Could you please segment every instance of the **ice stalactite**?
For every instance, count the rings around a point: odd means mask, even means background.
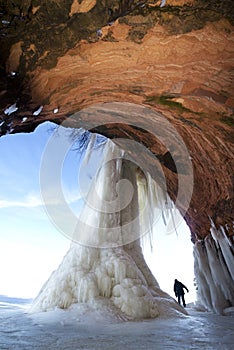
[[[156,280],[145,262],[141,245],[144,234],[149,234],[150,228],[154,223],[156,216],[162,213],[167,197],[148,175],[144,175],[139,169],[137,165],[125,158],[124,152],[115,146],[113,142],[108,140],[103,150],[104,158],[103,164],[96,177],[92,183],[85,199],[85,204],[72,236],[74,241],[59,267],[50,277],[43,287],[32,305],[31,311],[34,312],[50,310],[56,307],[67,308],[73,304],[86,303],[91,307],[103,301],[113,314],[132,319],[153,318],[163,314],[178,315],[185,312],[171,297],[160,289]],[[85,163],[89,161],[88,155],[84,159]]]
[[[234,263],[233,259],[234,255],[234,249],[232,244],[230,240],[227,236],[223,227],[221,226],[219,230],[218,231],[213,223],[211,229],[211,234],[216,243],[218,244],[220,248],[220,252],[225,258],[225,264],[227,265],[227,269],[231,275],[234,282]]]
[[[202,306],[211,311],[215,311],[216,313],[223,314],[223,310],[234,305],[234,299],[233,260],[233,250],[231,243],[222,227],[218,230],[212,223],[211,234],[204,239],[204,241],[197,241],[194,247],[194,267],[198,288],[198,302],[202,304]]]

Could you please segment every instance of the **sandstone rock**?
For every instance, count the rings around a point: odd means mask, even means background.
[[[233,133],[233,73],[234,58],[233,6],[231,1],[167,1],[167,7],[159,8],[160,1],[148,1],[140,6],[138,1],[69,1],[52,1],[41,4],[37,1],[25,1],[20,3],[16,1],[6,2],[9,11],[2,14],[4,20],[8,14],[15,16],[10,25],[2,27],[2,39],[1,72],[7,71],[0,85],[2,112],[18,98],[20,99],[19,110],[12,116],[3,117],[13,124],[14,132],[31,131],[40,123],[46,120],[51,120],[60,123],[73,113],[91,105],[115,101],[134,103],[148,107],[164,115],[181,135],[190,153],[194,169],[194,190],[191,203],[185,218],[191,230],[194,240],[207,236],[210,228],[210,217],[218,226],[223,225],[230,236],[234,234],[232,229],[234,188],[233,179],[234,160]],[[105,125],[106,119],[98,113],[97,118],[80,119],[80,125],[92,130],[96,121],[103,125],[95,130],[111,138],[118,136],[122,136],[141,140],[161,162],[168,184],[168,188],[171,198],[175,198],[177,191],[177,176],[166,154],[166,150],[149,135],[144,136],[143,132],[129,127],[132,122],[132,116],[126,114],[124,127]],[[156,127],[156,120],[147,120],[147,116],[142,116],[142,127]],[[39,105],[44,105],[43,110],[37,120],[32,118],[32,111]],[[155,159],[145,157],[144,162],[150,171],[155,165]],[[6,75],[12,71],[18,71],[18,75],[14,79]],[[52,112],[58,105],[60,110],[56,114]],[[28,19],[22,18],[23,13],[28,13]],[[25,122],[21,123],[22,117],[28,117]],[[8,131],[5,125],[2,134]]]

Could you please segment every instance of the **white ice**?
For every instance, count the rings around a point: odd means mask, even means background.
[[[35,116],[38,116],[41,112],[43,110],[43,106],[40,106],[37,110],[33,112],[34,117]]]
[[[56,309],[55,311],[39,313],[32,315],[27,314],[26,304],[19,305],[19,300],[0,300],[0,349],[35,350],[75,350],[80,349],[91,350],[123,350],[146,350],[164,350],[175,349],[186,350],[190,349],[197,350],[232,350],[234,342],[234,317],[217,315],[210,312],[202,312],[189,307],[187,310],[189,315],[173,318],[164,317],[136,322],[123,322],[116,318],[110,316],[106,307],[89,309],[85,303],[77,308],[77,305],[67,310]]]
[[[211,234],[207,236],[204,240],[196,242],[194,249],[194,266],[198,289],[198,300],[205,309],[214,311],[221,314],[226,314],[228,309],[234,306],[234,282],[233,278],[234,274],[233,249],[231,242],[228,238],[223,228],[217,229],[212,223]]]
[[[154,318],[160,315],[178,315],[186,312],[174,299],[160,289],[158,283],[145,262],[142,250],[140,237],[147,235],[147,238],[151,236],[150,227],[156,223],[158,216],[166,213],[165,203],[169,203],[169,199],[150,177],[146,177],[134,163],[124,161],[124,152],[115,146],[113,142],[107,141],[103,151],[104,162],[93,181],[85,199],[85,205],[72,235],[73,243],[59,267],[51,276],[42,288],[31,309],[32,312],[49,311],[57,307],[64,309],[78,303],[86,303],[92,307],[101,303],[108,306],[111,314],[130,319]],[[90,155],[95,144],[96,136],[92,134],[83,162],[86,166],[90,160]],[[171,218],[171,208],[169,204],[169,215]]]
[[[15,102],[14,104],[4,110],[4,114],[9,115],[13,113],[18,110],[17,104]]]
[[[165,6],[166,4],[166,0],[162,0],[160,6],[161,8]]]

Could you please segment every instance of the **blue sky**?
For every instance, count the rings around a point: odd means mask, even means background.
[[[45,124],[37,128],[36,133],[9,135],[0,138],[0,177],[1,181],[0,192],[0,274],[1,278],[0,287],[0,294],[5,294],[10,296],[31,297],[36,295],[41,286],[60,262],[70,243],[67,239],[58,232],[50,221],[43,207],[40,192],[39,173],[41,157],[46,143],[50,135],[50,128],[49,124]]]
[[[38,127],[34,133],[26,134],[7,135],[0,138],[0,266],[0,294],[18,297],[35,297],[53,270],[58,266],[69,247],[70,241],[60,233],[47,216],[41,197],[39,176],[41,161],[45,147],[51,135],[54,125],[50,123],[44,123]],[[189,231],[184,222],[179,230],[179,236],[175,233],[168,235],[161,224],[153,253],[146,248],[147,260],[162,287],[171,294],[174,277],[180,279],[191,289],[193,278],[193,270],[192,245],[190,241]],[[73,150],[67,154],[63,167],[63,187],[66,200],[71,203],[71,207],[76,213],[80,210],[83,202],[79,199],[78,182],[79,162],[80,158],[79,154]],[[91,178],[94,166],[87,171],[87,178]]]

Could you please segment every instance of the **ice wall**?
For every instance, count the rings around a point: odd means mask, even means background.
[[[211,234],[204,239],[204,241],[197,241],[194,247],[194,269],[197,282],[198,292],[198,302],[206,309],[221,314],[223,314],[224,309],[229,307],[234,306],[234,263],[233,259],[234,251],[231,242],[228,238],[223,227],[217,229],[212,223]]]
[[[186,313],[175,300],[160,289],[158,284],[145,262],[141,246],[143,237],[150,239],[151,226],[156,223],[158,215],[163,215],[168,198],[164,192],[155,184],[148,175],[144,175],[135,164],[125,157],[124,153],[109,140],[103,149],[104,155],[103,164],[93,181],[85,199],[85,205],[73,233],[74,241],[59,267],[50,277],[41,290],[34,302],[31,311],[33,312],[50,310],[57,307],[66,308],[76,303],[85,303],[91,306],[97,305],[100,300],[105,302],[111,313],[130,319],[153,318],[163,314],[175,315]],[[84,162],[88,162],[89,155],[84,158]]]

